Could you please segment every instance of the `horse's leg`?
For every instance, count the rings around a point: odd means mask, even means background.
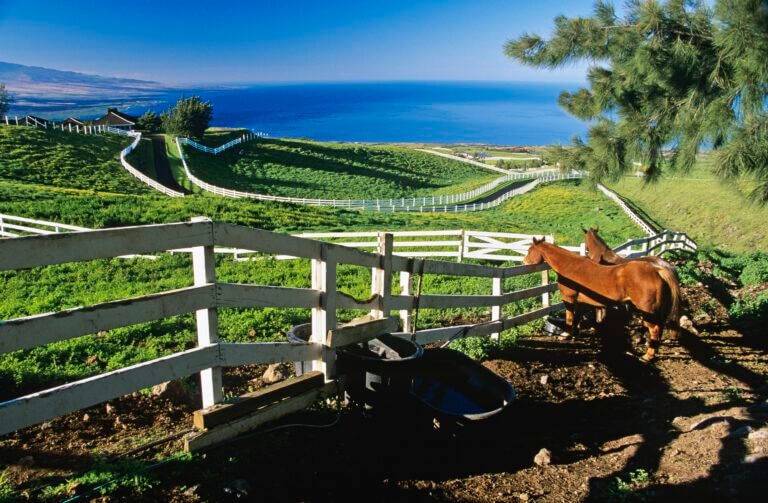
[[[579,334],[579,326],[581,319],[581,315],[584,306],[576,302],[573,306],[573,310],[572,321],[571,328],[572,326],[571,335],[576,338]]]
[[[606,314],[606,308],[596,307],[595,310],[595,320],[597,324],[598,324],[602,323],[605,318]]]
[[[577,304],[574,297],[572,300],[564,298],[565,312],[565,326],[566,330],[562,332],[561,337],[570,337],[574,332],[574,327],[575,311]]]
[[[649,339],[646,344],[647,350],[643,358],[646,361],[650,361],[655,357],[656,351],[660,345],[661,341],[662,325],[651,321],[643,320],[643,324],[649,331]]]

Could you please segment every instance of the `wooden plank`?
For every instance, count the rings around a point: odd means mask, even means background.
[[[221,366],[236,366],[256,364],[269,364],[281,362],[304,361],[317,360],[321,358],[323,346],[321,344],[309,343],[302,344],[286,342],[261,342],[257,343],[219,343]]]
[[[223,307],[242,307],[247,308],[270,307],[293,308],[311,308],[320,305],[320,293],[312,289],[226,283],[216,283],[218,306]]]
[[[509,292],[499,296],[489,295],[421,295],[420,308],[424,309],[437,308],[459,308],[482,307],[488,307],[499,304],[501,305],[520,300],[537,296],[558,289],[556,284],[542,285],[512,292]]]
[[[301,376],[268,386],[259,390],[236,397],[233,401],[198,410],[193,413],[193,425],[200,430],[211,428],[228,422],[254,412],[264,406],[323,387],[325,380],[323,374],[317,371],[312,371]]]
[[[179,248],[185,248],[213,243],[211,224],[207,222],[179,223],[130,227],[67,233],[59,233],[42,236],[28,236],[0,241],[0,270],[10,270],[112,257],[123,255],[148,253]]]
[[[338,244],[326,243],[325,245],[329,250],[333,250],[337,263],[341,263],[355,265],[363,267],[374,267],[378,262],[378,256],[374,253],[366,252]]]
[[[198,309],[215,306],[215,285],[204,285],[109,302],[55,312],[8,320],[0,324],[0,354],[29,348],[97,332],[192,312]]]
[[[504,269],[503,278],[513,277],[528,274],[541,271],[549,270],[551,268],[547,263],[543,262],[540,264],[532,265],[528,265],[512,266]]]
[[[209,245],[195,247],[192,252],[194,283],[196,287],[216,282],[215,269],[215,259],[213,242]],[[198,346],[203,347],[218,344],[218,317],[217,308],[213,306],[196,310],[196,322]],[[202,402],[204,407],[208,407],[223,400],[222,372],[220,366],[214,366],[204,369],[200,373]],[[206,222],[211,225],[211,221],[205,217],[193,217],[192,222]]]
[[[181,378],[193,374],[218,362],[218,349],[215,345],[189,350],[63,385],[0,403],[0,436],[5,434],[133,392],[160,383]]]
[[[511,318],[507,318],[500,321],[470,325],[464,325],[448,327],[443,327],[421,330],[416,333],[416,341],[421,344],[427,344],[439,341],[443,341],[459,337],[487,336],[495,332],[500,332],[521,325],[528,323],[534,320],[562,310],[564,305],[560,303],[555,305],[534,310]],[[394,335],[405,337],[410,337],[410,334],[398,333]]]
[[[496,267],[471,264],[442,261],[428,260],[424,260],[424,274],[448,275],[455,276],[490,277],[501,277],[505,269]],[[420,270],[418,262],[414,270]]]
[[[338,390],[337,381],[330,381],[321,388],[313,390],[266,407],[248,416],[226,423],[215,428],[198,433],[193,433],[185,438],[185,450],[189,452],[205,449],[253,430],[264,424],[274,421],[292,413],[300,411],[308,407],[318,400],[336,394]]]
[[[336,274],[336,263],[335,258],[336,248],[328,248],[324,246],[321,251],[321,259],[312,259],[312,288],[321,293],[321,303],[317,306],[312,308],[312,330],[310,341],[315,344],[323,345],[322,357],[313,361],[313,370],[318,370],[323,372],[328,380],[335,376],[335,353],[325,346],[328,331],[335,327],[336,323]]]
[[[378,297],[372,297],[368,299],[359,300],[344,292],[337,290],[336,293],[336,309],[350,309],[371,310],[378,306]]]
[[[214,229],[215,243],[220,246],[248,249],[269,254],[276,254],[315,259],[320,259],[322,242],[243,226],[225,223],[214,223]]]
[[[326,344],[328,347],[335,348],[366,341],[377,337],[383,334],[395,332],[398,328],[399,323],[397,317],[388,317],[379,319],[364,318],[357,320],[343,326],[332,329],[328,333]]]

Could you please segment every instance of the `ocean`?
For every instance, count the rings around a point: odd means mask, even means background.
[[[561,90],[578,88],[576,84],[546,84],[483,82],[387,82],[383,83],[336,83],[261,85],[232,89],[191,89],[167,96],[171,103],[179,95],[198,95],[214,104],[213,125],[246,128],[267,133],[274,137],[306,138],[323,141],[458,143],[477,143],[503,145],[522,145],[567,144],[574,135],[584,135],[587,126],[565,113],[556,103]],[[128,110],[134,113],[143,113],[147,107]],[[154,109],[159,112],[168,105],[156,105]]]

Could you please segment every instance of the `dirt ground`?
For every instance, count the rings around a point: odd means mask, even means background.
[[[724,306],[703,286],[684,288],[685,311],[693,320],[693,328],[676,340],[666,340],[655,363],[645,364],[636,357],[644,351],[641,326],[635,319],[626,330],[621,316],[614,316],[597,330],[588,330],[576,339],[563,341],[545,336],[526,339],[502,357],[484,362],[485,366],[512,382],[519,397],[505,413],[461,431],[446,431],[410,421],[405,413],[373,418],[353,409],[345,409],[336,423],[333,408],[308,411],[285,422],[331,426],[324,428],[293,427],[251,436],[208,452],[184,464],[166,464],[150,472],[160,483],[139,495],[120,490],[109,495],[85,494],[81,501],[386,501],[691,501],[764,501],[768,482],[768,335],[762,327],[740,332],[728,326]],[[95,451],[107,456],[126,453],[135,447],[190,427],[192,407],[182,400],[135,394],[101,405],[0,439],[0,470],[7,465],[9,478],[28,499],[36,499],[42,487],[58,483],[90,467]],[[264,385],[258,378],[265,366],[228,371],[225,383],[236,394]],[[180,450],[179,439],[132,455],[144,460]],[[551,451],[550,461],[539,465],[533,461],[542,448]],[[70,495],[82,494],[74,484]]]

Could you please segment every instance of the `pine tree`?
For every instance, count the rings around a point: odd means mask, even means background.
[[[189,98],[180,98],[174,107],[167,111],[162,116],[162,125],[166,133],[179,136],[186,136],[200,139],[209,125],[213,115],[213,108],[211,104],[203,101],[197,95]]]
[[[9,110],[12,99],[7,91],[4,83],[0,83],[0,116],[7,114]]]
[[[533,67],[556,68],[579,60],[591,63],[587,77],[589,86],[574,92],[561,92],[558,104],[575,117],[592,122],[586,141],[577,138],[573,148],[557,151],[559,159],[570,167],[587,168],[594,179],[616,178],[631,169],[634,160],[644,163],[649,181],[658,178],[664,168],[683,171],[691,168],[703,146],[714,148],[715,171],[726,179],[748,175],[755,181],[754,199],[762,203],[768,202],[768,124],[766,109],[768,90],[768,0],[717,0],[714,10],[702,1],[670,0],[630,0],[620,16],[609,2],[597,1],[592,17],[556,17],[554,35],[548,41],[535,34],[526,34],[505,44],[505,52],[509,56]]]

